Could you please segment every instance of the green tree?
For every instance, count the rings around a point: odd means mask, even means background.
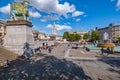
[[[118,39],[118,42],[120,42],[120,37],[116,38]]]
[[[71,34],[68,32],[64,32],[63,37],[63,39],[66,39],[68,41],[79,41],[81,38],[82,37],[78,34]]]
[[[89,35],[90,34],[86,33],[83,35],[83,39],[86,40],[88,39]]]
[[[91,37],[93,41],[95,41],[100,39],[100,36],[96,31],[92,31]]]
[[[63,37],[63,39],[69,40],[69,34],[70,36],[69,32],[64,32]]]
[[[78,41],[82,38],[81,35],[77,34],[74,34],[75,38],[75,41]]]
[[[75,35],[73,34],[69,34],[69,41],[75,41]]]

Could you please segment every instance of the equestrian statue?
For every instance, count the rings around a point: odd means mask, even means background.
[[[17,3],[11,4],[11,20],[27,20],[28,21],[29,20],[29,16],[28,5],[28,1],[26,0],[25,1],[21,3]]]

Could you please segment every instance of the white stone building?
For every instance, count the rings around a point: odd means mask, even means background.
[[[120,37],[120,25],[111,24],[110,23],[108,27],[100,28],[97,27],[96,30],[100,35],[100,40],[103,40],[103,35],[105,32],[109,34],[108,35],[109,40],[113,41],[117,41],[117,38]]]
[[[0,39],[3,39],[6,33],[6,24],[5,23],[7,22],[0,20]]]
[[[77,30],[75,31],[71,31],[68,33],[75,34],[79,34],[83,39],[84,34],[89,32],[85,31],[81,31]]]

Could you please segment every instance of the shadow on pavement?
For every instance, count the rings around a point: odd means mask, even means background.
[[[90,77],[85,74],[82,68],[71,62],[63,59],[62,60],[52,56],[46,56],[42,59],[37,61],[29,60],[22,59],[20,58],[12,62],[11,66],[4,68],[1,67],[0,70],[0,80],[93,80]]]
[[[120,70],[117,70],[110,68],[107,70],[109,71],[120,74]]]
[[[105,60],[101,61],[103,62],[111,66],[112,67],[107,69],[107,70],[113,73],[116,73],[120,75],[120,70],[116,70],[115,68],[120,68],[120,60]]]
[[[111,66],[111,67],[115,67],[120,68],[120,60],[102,60],[102,62],[103,62]]]

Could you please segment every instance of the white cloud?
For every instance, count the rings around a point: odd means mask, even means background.
[[[54,12],[54,11],[56,7],[55,8],[56,4],[57,6],[58,0],[53,0],[55,1],[51,0],[30,0],[28,1],[32,4],[31,5],[40,10],[46,12]]]
[[[116,3],[117,10],[116,8],[117,11],[120,10],[120,0],[117,0],[117,4]],[[111,2],[115,2],[116,0],[110,0]]]
[[[4,13],[5,14],[10,14],[10,4],[8,4],[8,5],[0,8],[0,12]]]
[[[76,19],[77,23],[78,22],[82,19]]]
[[[44,19],[39,20],[42,22],[46,22],[46,20]]]
[[[54,0],[34,0],[36,1],[30,0],[30,1],[32,5],[33,6],[38,9],[45,12],[52,12],[56,13],[60,15],[65,15],[63,16],[67,17],[67,13],[69,13],[75,11],[75,6],[73,5],[71,5],[67,2],[66,2],[63,4],[59,4],[59,1],[57,0],[52,1]]]
[[[70,25],[71,23],[70,22],[66,22],[66,23],[63,24],[65,25]]]
[[[120,0],[118,0],[117,5],[117,9],[120,10]]]
[[[58,31],[63,30],[71,30],[73,28],[71,26],[61,25],[56,24],[56,27]],[[46,28],[48,28],[53,29],[53,25],[49,24]]]
[[[57,25],[57,30],[65,30],[63,29],[68,30],[72,29],[71,26],[61,25]]]
[[[49,24],[49,26],[48,24],[46,28],[49,28],[53,29],[53,25],[51,24]]]
[[[75,11],[76,9],[74,5],[71,5],[67,2],[63,3],[65,4],[57,4],[56,9],[57,7],[56,12],[60,15],[65,15],[63,16],[67,17],[67,13],[71,13]]]
[[[40,11],[47,13],[47,14],[54,13],[58,15],[60,16],[58,17],[63,16],[66,18],[72,17],[71,16],[72,13],[73,15],[74,16],[78,16],[84,14],[84,12],[76,11],[76,6],[67,2],[62,3],[58,3],[61,1],[59,0],[28,0],[31,6],[35,8]],[[17,2],[21,2],[24,0],[14,0]],[[50,16],[47,16],[47,18],[50,18]]]
[[[30,17],[34,17],[37,18],[41,17],[41,14],[35,11],[31,11],[29,12],[30,16]]]
[[[49,16],[44,16],[43,19],[47,21],[48,20],[59,20],[59,16],[55,15],[47,15]]]
[[[76,11],[72,14],[72,17],[76,17],[84,14],[84,12]]]
[[[41,11],[48,13],[56,13],[61,16],[63,15],[63,16],[67,18],[69,16],[66,14],[70,13],[73,13],[76,9],[75,5],[72,4],[71,6],[68,2],[66,2],[62,4],[59,3],[59,0],[29,0],[31,6],[32,6]],[[15,1],[19,2],[21,1],[17,0]]]

